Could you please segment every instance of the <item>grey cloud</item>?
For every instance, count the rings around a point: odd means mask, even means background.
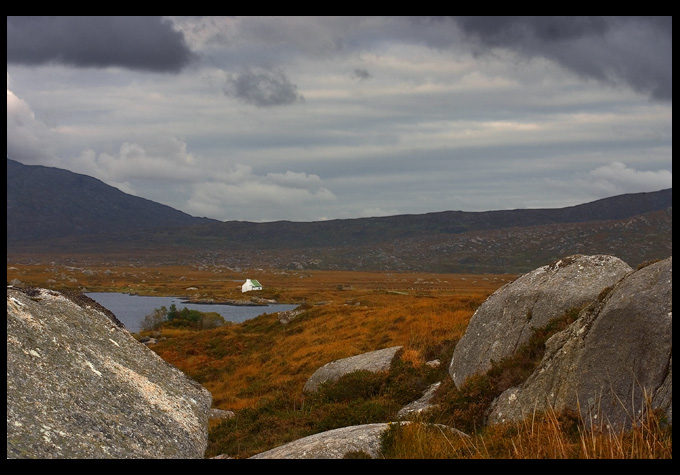
[[[297,92],[297,86],[291,82],[283,72],[279,69],[250,71],[239,74],[233,74],[229,76],[224,88],[224,93],[229,96],[234,97],[247,103],[253,104],[259,107],[268,107],[291,104],[304,101],[304,97]]]
[[[614,83],[623,82],[638,91],[649,94],[655,99],[672,101],[672,17],[456,17],[455,21],[465,34],[476,41],[484,48],[502,47],[507,48],[528,56],[541,56],[557,62],[566,68],[583,76]]]
[[[224,25],[207,27],[214,20],[201,18],[175,18],[183,31],[195,32],[198,24],[204,26],[204,43],[213,46],[204,57],[217,58],[224,64],[259,64],[282,65],[299,56],[311,58],[343,58],[380,48],[390,44],[424,44],[440,50],[465,53],[471,45],[475,53],[490,52],[497,48],[507,49],[529,58],[543,57],[584,78],[617,85],[626,84],[635,90],[661,100],[672,101],[672,17],[544,16],[483,16],[477,17],[462,16],[454,17],[242,17],[231,20]],[[352,76],[357,79],[365,78],[366,69],[356,69]]]
[[[367,79],[371,77],[370,73],[365,69],[355,69],[354,71],[354,75],[356,78],[363,79]]]
[[[493,46],[508,46],[524,43],[534,38],[543,41],[560,41],[577,38],[585,34],[601,34],[608,29],[609,25],[603,17],[554,17],[488,16],[479,17],[457,17],[458,23],[466,33],[477,35],[481,41]]]
[[[99,68],[115,66],[136,70],[159,72],[178,72],[194,60],[196,55],[186,45],[183,34],[175,30],[170,22],[160,17],[120,17],[110,16],[82,17],[7,17],[7,61],[14,64],[35,65],[57,63],[80,67],[92,67]]]

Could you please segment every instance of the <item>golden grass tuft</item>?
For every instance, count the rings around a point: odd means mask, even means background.
[[[487,427],[469,437],[461,436],[433,424],[412,424],[393,428],[385,452],[392,458],[415,459],[477,458],[490,459],[672,459],[672,429],[664,421],[659,412],[651,410],[649,398],[647,399],[644,419],[632,422],[632,428],[613,430],[605,424],[593,424],[572,411],[559,412],[552,410],[533,414],[522,421],[505,423]]]
[[[421,354],[418,350],[411,348],[407,348],[409,349],[404,350],[401,355],[401,359],[403,362],[411,364],[413,367],[417,367],[421,366],[424,362],[424,360]]]

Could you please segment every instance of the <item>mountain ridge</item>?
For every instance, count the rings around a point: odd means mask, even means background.
[[[672,256],[672,188],[653,192],[625,194],[563,208],[523,209],[476,212],[452,211],[308,222],[276,221],[272,222],[224,221],[194,217],[164,205],[126,194],[93,178],[62,170],[51,175],[49,181],[53,189],[68,188],[70,193],[58,194],[58,200],[44,184],[44,176],[31,183],[32,176],[17,177],[22,170],[8,159],[8,257],[47,255],[84,255],[158,263],[201,262],[240,267],[260,267],[381,270],[422,270],[440,272],[471,272],[510,273],[523,271],[565,255],[579,253],[609,253],[620,257],[633,266],[650,259]],[[31,184],[40,189],[31,195]],[[38,168],[43,174],[55,169]],[[69,183],[64,185],[62,173]]]
[[[24,164],[7,158],[7,241],[30,240],[43,240],[76,235],[109,233],[117,230],[122,226],[132,226],[144,228],[198,224],[213,221],[208,218],[197,218],[180,211],[144,198],[133,196],[92,177],[58,168]]]
[[[261,223],[242,221],[229,221],[205,224],[205,234],[225,232],[248,239],[252,242],[275,234],[278,242],[287,241],[295,246],[294,239],[304,234],[309,240],[316,235],[315,244],[320,245],[331,243],[339,244],[338,239],[347,244],[368,240],[379,242],[387,239],[404,238],[422,233],[457,234],[474,231],[486,231],[506,228],[553,224],[624,219],[649,212],[660,211],[672,205],[672,188],[658,191],[619,195],[565,208],[550,208],[503,210],[477,212],[455,211],[445,211],[420,214],[409,214],[380,217],[343,219],[309,222],[280,221]]]

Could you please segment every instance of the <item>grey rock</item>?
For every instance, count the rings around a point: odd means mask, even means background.
[[[440,385],[441,385],[441,381],[433,384],[426,390],[421,398],[403,407],[397,414],[397,419],[403,419],[421,414],[436,407],[435,405],[431,404],[431,401]]]
[[[278,318],[279,322],[283,324],[287,324],[294,319],[305,312],[305,308],[298,308],[286,311],[278,312]]]
[[[219,454],[219,455],[211,457],[211,459],[232,459],[234,458],[226,454]]]
[[[212,398],[207,390],[133,338],[127,331],[94,305],[88,305],[88,299],[73,300],[60,293],[44,289],[15,289],[7,288],[7,458],[203,458],[207,444],[208,415]]]
[[[490,369],[492,362],[511,355],[523,344],[527,342],[535,329],[544,327],[549,321],[560,316],[567,310],[587,304],[595,300],[603,289],[613,285],[633,269],[617,257],[603,255],[573,255],[541,267],[498,289],[479,307],[471,319],[464,335],[456,346],[448,371],[459,389],[466,379],[473,374],[483,373]]]
[[[235,417],[235,413],[233,411],[214,408],[210,410],[209,417],[212,420],[217,420],[230,419]]]
[[[580,410],[585,421],[626,429],[635,420],[645,415],[645,394],[650,400],[652,409],[662,409],[672,424],[672,257],[628,274],[605,296],[582,311],[577,320],[565,330],[552,336],[546,343],[546,352],[540,366],[521,386],[507,390],[493,403],[489,417],[489,424],[521,419],[535,410],[562,409]]]
[[[330,382],[335,381],[342,377],[343,375],[362,370],[374,372],[389,371],[391,363],[397,352],[403,347],[399,346],[395,346],[333,361],[326,364],[315,371],[306,383],[303,389],[304,392],[313,392],[317,391],[319,386],[325,382]]]
[[[332,430],[302,438],[281,446],[256,455],[250,458],[257,459],[342,459],[348,452],[363,452],[374,458],[380,458],[381,434],[389,428],[389,423],[375,423],[346,427]]]
[[[379,423],[351,426],[332,430],[299,439],[284,445],[256,455],[251,459],[342,459],[350,452],[361,452],[367,454],[372,458],[383,458],[381,451],[381,438],[384,432],[393,424],[410,424],[409,420],[401,422]],[[453,428],[438,424],[430,424],[463,437],[469,437],[468,435]]]

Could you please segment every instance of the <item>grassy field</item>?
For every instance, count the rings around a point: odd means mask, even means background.
[[[613,434],[585,428],[574,414],[537,414],[534,420],[509,426],[482,428],[483,412],[493,396],[531,369],[532,362],[509,361],[494,375],[476,379],[458,391],[448,377],[447,368],[456,343],[461,338],[475,309],[495,290],[518,276],[510,275],[472,275],[314,271],[243,270],[214,267],[87,267],[55,265],[8,265],[8,283],[18,278],[23,284],[57,289],[128,292],[149,295],[183,296],[200,299],[242,299],[255,296],[299,305],[303,312],[289,323],[283,325],[276,314],[266,314],[246,322],[203,331],[162,329],[153,334],[161,341],[150,348],[205,386],[212,393],[214,407],[236,412],[235,418],[211,423],[207,457],[224,454],[241,459],[304,436],[342,426],[393,420],[401,406],[419,397],[432,382],[443,381],[436,398],[439,408],[422,421],[451,425],[472,435],[469,439],[454,437],[421,425],[391,429],[384,442],[383,453],[390,458],[672,458],[672,436],[657,419],[626,434]],[[315,370],[329,361],[396,345],[404,347],[388,374],[355,374],[325,387],[315,395],[302,394],[303,385]],[[259,279],[265,290],[242,295],[240,285],[246,278]],[[549,335],[542,335],[532,343],[539,348]],[[425,363],[440,360],[439,367]]]

